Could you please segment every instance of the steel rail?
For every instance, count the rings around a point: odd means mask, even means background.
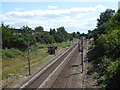
[[[74,49],[74,47],[76,44],[72,46],[59,56],[49,64],[45,67],[39,72],[29,80],[21,86],[20,86],[19,90],[23,90],[21,89],[25,88],[33,82],[43,73],[55,63],[64,55],[68,53],[66,52],[70,52],[68,51],[71,50],[73,47]]]

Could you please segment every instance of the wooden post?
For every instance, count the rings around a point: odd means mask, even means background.
[[[30,52],[29,41],[28,43],[28,63],[29,75],[31,75],[31,71],[30,64]]]
[[[83,48],[84,50],[83,45],[83,37],[81,37],[81,49],[82,47],[81,55],[81,59],[82,71],[81,73],[83,73],[83,50],[84,52]]]

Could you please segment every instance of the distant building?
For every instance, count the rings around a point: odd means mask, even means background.
[[[118,9],[120,9],[120,0],[118,3]]]

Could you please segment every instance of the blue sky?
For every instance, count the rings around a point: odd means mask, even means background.
[[[64,26],[67,31],[70,32],[75,32],[79,31],[82,33],[87,33],[87,30],[92,30],[95,28],[96,24],[96,19],[99,18],[100,13],[104,11],[108,8],[110,8],[116,10],[117,10],[118,6],[118,2],[86,2],[88,1],[84,2],[37,2],[33,1],[31,2],[2,2],[2,14],[0,14],[0,18],[5,24],[9,24],[12,27],[19,28],[23,26],[23,25],[27,25],[33,29],[37,26],[43,26],[44,28],[44,30],[49,31],[51,27],[52,28],[57,28],[63,26]]]

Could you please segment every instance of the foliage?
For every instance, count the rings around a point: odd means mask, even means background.
[[[35,43],[39,43],[41,46],[39,47],[38,45],[38,48],[40,48],[44,47],[44,44],[49,44],[47,45],[51,44],[56,43],[61,43],[65,41],[72,40],[73,40],[73,36],[66,32],[64,27],[60,27],[56,29],[58,30],[52,29],[50,29],[50,32],[44,31],[43,32],[43,27],[41,26],[36,27],[35,30],[35,31],[30,28],[31,27],[25,26],[24,26],[19,29],[11,28],[7,25],[2,24],[1,29],[2,27],[2,34],[3,38],[2,36],[3,44],[2,42],[3,46],[3,49],[9,48],[8,49],[14,48],[18,49],[22,51],[26,51],[28,47],[34,50],[35,48],[32,47],[38,44]],[[11,56],[11,52],[10,54],[8,50],[7,52],[6,50],[6,54],[8,51],[9,56],[13,58],[15,56]],[[43,47],[42,45],[43,43]],[[35,47],[37,48],[37,46]]]
[[[32,34],[32,29],[27,26],[23,26],[22,28],[21,26],[21,33],[24,34]]]
[[[120,9],[119,9],[116,14],[112,17],[110,23],[113,29],[120,29]]]
[[[13,36],[13,32],[10,28],[9,25],[7,25],[5,26],[2,22],[2,39],[3,43],[2,44],[3,48],[8,47],[9,49],[11,45],[10,44],[10,43],[12,39],[11,39]]]
[[[105,34],[110,32],[115,29],[119,30],[118,29],[118,28],[116,28],[117,25],[113,22],[116,22],[114,18],[115,18],[116,15],[117,19],[119,15],[117,15],[118,13],[119,12],[115,13],[115,11],[111,9],[107,9],[106,11],[101,13],[100,16],[100,18],[96,20],[98,21],[97,24],[97,28],[96,28],[92,31],[88,33],[88,37],[93,38],[94,38],[95,43],[96,45],[96,40],[101,34]],[[117,26],[119,27],[119,25]]]
[[[34,29],[37,31],[44,31],[44,28],[41,26],[39,26]]]
[[[50,35],[52,35],[56,34],[56,30],[51,28],[50,29]]]
[[[72,34],[71,32],[71,37],[78,38],[79,38],[81,34],[80,33],[80,32],[75,33],[74,31]]]
[[[25,36],[17,34],[13,36],[11,42],[12,46],[10,47],[18,48],[22,50],[26,49],[27,47],[27,43],[25,39]]]
[[[120,30],[115,30],[111,32],[111,33],[103,35],[104,34],[100,35],[101,36],[97,39],[97,43],[96,47],[103,53],[111,57],[117,58],[120,57],[120,53],[119,55],[120,51],[120,46],[119,48],[120,44]]]
[[[52,44],[54,41],[53,37],[48,33],[46,32],[39,32],[35,34],[36,41],[42,44]]]
[[[96,27],[93,31],[89,31],[88,36],[89,38],[93,38],[94,40],[95,46],[88,54],[89,61],[91,61],[93,66],[90,68],[89,73],[92,72],[97,72],[96,76],[97,74],[98,83],[101,87],[106,88],[119,88],[120,86],[120,54],[120,10],[118,10],[114,15],[114,10],[108,9],[106,11],[100,14],[100,19],[98,19],[97,28]]]
[[[10,48],[12,49],[3,49],[2,52],[3,59],[6,58],[15,58],[17,56],[22,56],[23,54],[21,53],[23,52],[18,49]]]
[[[68,33],[67,32],[64,27],[60,27],[58,28],[56,29],[58,30],[52,29],[50,29],[50,35],[52,35],[55,41],[55,42],[60,43],[64,41],[66,41],[71,38],[71,35]]]
[[[100,16],[100,18],[96,20],[98,21],[97,25],[98,27],[109,20],[113,15],[114,15],[115,11],[116,10],[108,9],[106,11],[101,13]]]
[[[116,61],[111,64],[113,65],[109,65],[109,67],[107,69],[108,76],[107,76],[105,81],[103,82],[106,82],[106,87],[104,88],[120,88],[120,80],[119,82],[120,78],[120,59],[118,60],[116,60]]]
[[[36,43],[45,44],[51,44],[57,42],[55,43],[60,43],[64,41],[73,40],[73,36],[71,34],[67,33],[67,32],[64,27],[60,27],[56,29],[58,30],[52,29],[50,29],[50,32],[42,31],[45,29],[41,26],[36,27],[34,32],[36,33],[33,33],[33,31],[30,27],[26,26],[20,27],[22,28],[18,31],[20,31],[19,33],[15,33],[15,30],[17,29],[11,28],[7,25],[5,26],[6,25],[2,24],[2,32],[3,30],[2,34],[3,38],[2,37],[3,41],[3,48],[17,48],[24,51],[25,50],[28,48],[28,44],[30,46]],[[77,34],[79,34],[78,36],[80,36],[80,33],[78,31]]]
[[[21,29],[21,34],[14,34],[14,29],[9,27],[9,26],[6,25],[6,27],[3,23],[2,26],[2,34],[3,48],[17,48],[21,50],[25,50],[27,47],[29,43],[30,45],[35,43],[36,41],[33,35],[32,34],[32,29],[27,26],[23,26]]]
[[[45,43],[43,39],[44,34],[42,33],[37,32],[36,34],[35,32],[35,37],[37,42],[41,43]]]
[[[120,60],[119,59],[117,60],[116,61],[111,63],[106,69],[106,74],[103,76],[99,78],[99,82],[101,82],[101,87],[103,88],[107,88],[105,89],[110,88],[120,88],[120,80],[119,82],[120,78],[119,75],[120,77]]]

